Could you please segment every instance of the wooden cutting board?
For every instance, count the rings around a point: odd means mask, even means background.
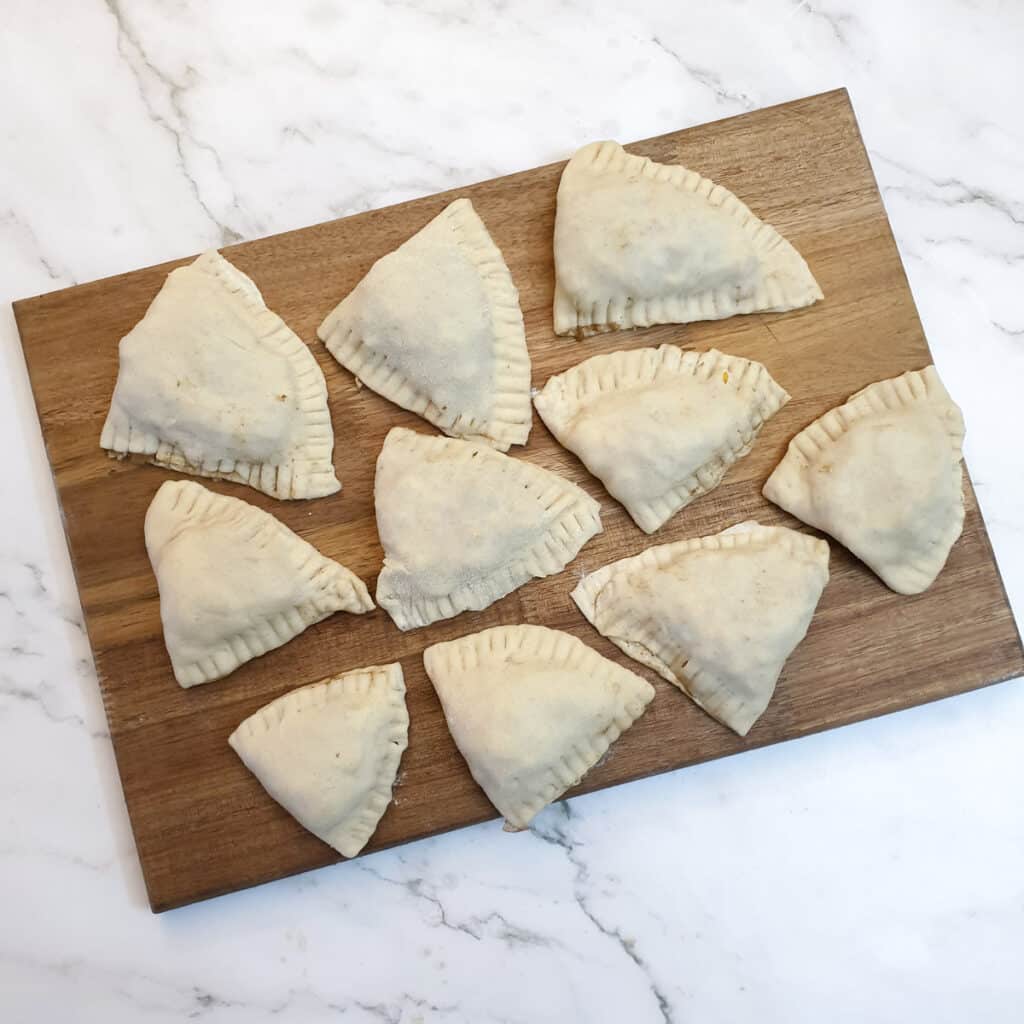
[[[831,578],[807,637],[788,662],[771,706],[744,740],[705,715],[677,690],[629,660],[587,624],[568,597],[580,574],[655,544],[714,532],[745,519],[796,525],[762,498],[759,489],[796,431],[864,385],[931,362],[928,349],[847,94],[840,90],[637,143],[629,148],[660,161],[685,163],[730,189],[795,244],[822,285],[825,301],[803,311],[609,335],[582,343],[552,335],[552,234],[560,163],[360,215],[227,248],[224,255],[254,279],[267,301],[310,346],[326,375],[337,442],[334,461],[345,489],[337,496],[309,502],[278,502],[239,485],[205,483],[268,510],[330,557],[339,560],[373,585],[382,560],[372,501],[374,463],[386,432],[398,423],[431,434],[434,428],[355,383],[315,339],[316,326],[378,259],[404,241],[457,196],[469,196],[504,254],[520,292],[536,386],[593,353],[671,343],[698,349],[712,347],[763,362],[793,397],[720,487],[676,516],[652,539],[642,533],[573,456],[556,445],[536,416],[529,445],[511,453],[574,479],[601,502],[604,528],[562,575],[529,584],[487,609],[402,635],[381,609],[363,618],[339,614],[220,682],[185,691],[176,686],[162,641],[157,590],[143,544],[143,515],[158,486],[173,475],[156,467],[109,460],[97,443],[117,373],[117,342],[138,321],[177,261],[16,303],[15,311],[60,503],[120,773],[152,908],[159,911],[330,863],[340,858],[272,802],[226,744],[233,727],[267,701],[299,685],[358,666],[401,660],[407,682],[411,728],[395,797],[367,851],[398,844],[496,816],[453,745],[420,658],[425,646],[499,624],[532,622],[563,629],[652,680],[658,693],[648,712],[574,792],[588,791],[953,695],[1024,673],[1021,645],[970,484],[964,532],[936,584],[924,596],[899,597],[835,543]]]

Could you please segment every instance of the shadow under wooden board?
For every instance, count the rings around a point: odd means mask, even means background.
[[[404,241],[457,196],[469,196],[504,254],[520,293],[536,385],[594,353],[668,343],[699,349],[711,347],[761,361],[793,396],[719,488],[675,517],[649,539],[535,417],[529,445],[511,453],[576,480],[601,503],[604,530],[560,576],[530,583],[490,608],[403,634],[380,609],[362,618],[338,614],[217,683],[184,691],[175,683],[162,641],[157,590],[143,544],[143,514],[168,471],[107,458],[97,443],[116,377],[118,340],[137,322],[177,261],[16,303],[15,311],[59,498],[121,777],[151,904],[159,911],[329,863],[340,858],[271,800],[228,747],[226,738],[240,721],[268,701],[301,684],[356,667],[400,660],[406,675],[411,727],[395,796],[367,852],[496,817],[453,745],[419,655],[426,646],[498,624],[532,622],[570,631],[604,654],[651,679],[659,692],[649,710],[574,792],[592,790],[956,694],[1024,672],[1021,645],[970,484],[964,532],[934,587],[916,598],[895,595],[837,544],[832,544],[831,578],[805,641],[788,661],[771,705],[744,740],[708,717],[677,690],[631,661],[589,627],[568,596],[580,574],[649,546],[721,530],[744,519],[799,525],[761,497],[760,487],[798,429],[870,382],[930,363],[929,352],[847,94],[836,91],[633,144],[632,152],[691,167],[729,188],[798,247],[824,290],[826,300],[806,310],[609,335],[581,342],[552,335],[554,197],[563,164],[551,165],[333,222],[226,248],[227,257],[256,281],[268,304],[309,344],[327,377],[342,493],[310,502],[280,502],[235,484],[203,482],[270,511],[327,555],[344,563],[373,586],[382,560],[372,500],[374,463],[388,429],[399,424],[432,434],[434,428],[355,383],[315,338],[316,326],[378,258]]]

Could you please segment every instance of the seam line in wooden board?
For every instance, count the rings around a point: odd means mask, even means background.
[[[530,583],[490,608],[402,635],[381,610],[360,617],[337,615],[217,683],[184,691],[174,681],[161,636],[157,591],[141,537],[145,508],[169,471],[108,460],[97,444],[117,372],[117,342],[139,319],[176,261],[14,304],[121,776],[151,905],[160,910],[330,863],[338,858],[270,799],[229,748],[226,738],[243,718],[290,688],[352,668],[398,660],[406,671],[411,736],[394,798],[368,851],[496,816],[455,749],[419,657],[425,646],[499,624],[533,622],[567,630],[603,654],[653,680],[656,700],[577,791],[588,791],[959,693],[1024,672],[1024,655],[969,480],[964,533],[933,589],[913,599],[895,595],[837,544],[832,544],[832,577],[806,639],[789,660],[770,707],[745,741],[735,737],[661,679],[632,662],[588,625],[567,596],[580,574],[651,545],[714,532],[747,518],[792,525],[794,521],[762,498],[759,489],[796,431],[864,385],[931,361],[850,103],[840,90],[628,146],[661,162],[685,162],[731,190],[796,245],[823,287],[826,301],[804,310],[601,336],[582,343],[552,334],[553,264],[551,242],[559,163],[224,250],[260,287],[268,303],[309,345],[327,378],[342,493],[310,502],[280,502],[238,485],[202,481],[270,511],[311,543],[373,585],[382,560],[372,504],[373,467],[385,433],[397,424],[435,435],[432,427],[355,384],[314,337],[317,325],[378,258],[412,235],[457,195],[469,196],[502,250],[521,295],[535,386],[595,353],[673,343],[696,349],[714,348],[762,362],[793,398],[763,429],[751,454],[732,467],[722,484],[648,538],[535,416],[529,445],[512,453],[576,481],[601,503],[605,529],[562,574]]]

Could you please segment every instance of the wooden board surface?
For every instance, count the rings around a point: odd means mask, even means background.
[[[685,163],[732,190],[800,249],[825,292],[825,302],[790,314],[737,317],[723,322],[661,327],[578,342],[552,335],[552,234],[560,163],[310,228],[227,248],[224,255],[256,281],[266,300],[312,348],[326,376],[337,440],[334,462],[345,487],[339,495],[310,502],[279,502],[241,486],[213,482],[206,485],[260,506],[373,585],[382,560],[372,503],[373,466],[387,430],[399,424],[434,434],[433,428],[352,381],[314,337],[318,323],[380,257],[400,244],[457,196],[469,196],[504,254],[520,292],[536,386],[592,353],[671,342],[700,350],[711,346],[763,362],[793,397],[719,488],[672,519],[654,538],[646,538],[573,456],[556,445],[536,415],[529,445],[512,453],[577,481],[601,502],[604,528],[562,575],[531,583],[487,609],[402,635],[381,609],[363,618],[338,614],[222,681],[185,691],[175,684],[162,640],[157,591],[142,539],[145,509],[168,471],[108,459],[97,443],[116,377],[118,340],[137,322],[177,261],[14,304],[58,494],[130,817],[152,907],[158,911],[333,862],[340,858],[270,800],[225,742],[236,724],[269,700],[299,685],[363,665],[400,660],[406,675],[411,725],[399,785],[368,851],[495,817],[453,745],[419,655],[427,645],[498,624],[533,622],[568,630],[606,655],[651,678],[658,690],[654,704],[576,791],[591,790],[956,694],[1024,672],[1020,642],[969,483],[965,530],[935,586],[921,597],[899,597],[835,543],[832,547],[832,576],[806,639],[788,662],[770,707],[744,740],[703,713],[678,691],[629,660],[587,624],[568,597],[580,574],[650,545],[714,532],[745,519],[795,524],[760,496],[760,487],[795,432],[866,384],[931,362],[925,340],[847,94],[837,91],[637,143],[629,148],[660,161]]]

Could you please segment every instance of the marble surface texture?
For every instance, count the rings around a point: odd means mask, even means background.
[[[147,909],[9,300],[559,159],[593,137],[639,138],[839,86],[849,87],[937,363],[968,424],[967,455],[1012,603],[1024,614],[1024,471],[1018,418],[1024,369],[1024,76],[1024,5],[1010,0],[648,2],[469,0],[306,0],[284,5],[188,0],[6,0],[0,28],[0,427],[5,461],[0,493],[0,1021],[133,1022],[566,1022],[1019,1021],[1024,1003],[1024,685],[1017,681],[942,703],[554,806],[519,838],[490,824],[157,917]]]

